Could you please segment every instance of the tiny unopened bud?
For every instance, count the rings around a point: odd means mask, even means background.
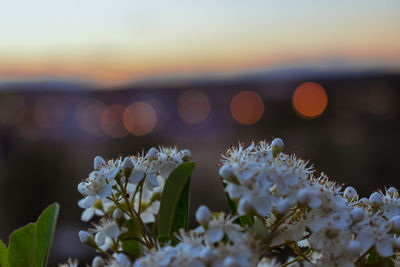
[[[345,199],[350,200],[357,196],[357,192],[355,188],[350,186],[345,189],[343,194],[344,198],[347,198]]]
[[[119,266],[122,267],[130,267],[131,265],[131,263],[129,259],[125,254],[121,253],[119,253],[116,258],[116,260]]]
[[[196,216],[196,219],[200,225],[204,226],[208,225],[212,218],[212,216],[211,212],[206,205],[201,205],[198,209],[195,216]]]
[[[359,256],[362,248],[360,242],[356,240],[352,240],[348,243],[347,248],[346,253],[350,256],[356,257]]]
[[[147,159],[150,160],[157,160],[158,158],[159,153],[157,149],[153,147],[151,148],[150,148],[147,154]]]
[[[94,168],[95,170],[99,170],[102,166],[106,165],[106,161],[100,156],[96,156],[94,159]]]
[[[241,198],[238,205],[238,213],[241,215],[250,214],[254,209],[252,201],[248,197],[244,196],[246,197]]]
[[[225,165],[221,167],[219,171],[220,176],[225,180],[230,181],[234,181],[236,180],[233,169],[229,166]]]
[[[103,267],[105,266],[105,262],[104,262],[103,258],[99,257],[101,256],[97,256],[93,259],[92,263],[92,267]]]
[[[397,189],[395,187],[391,187],[387,189],[387,191],[389,194],[393,194],[397,192]]]
[[[382,205],[383,203],[383,198],[380,193],[376,192],[375,192],[371,194],[369,198],[369,202],[372,207],[378,207]]]
[[[282,139],[280,138],[276,138],[271,142],[272,152],[273,156],[275,157],[281,153],[283,151],[284,147],[284,143]]]
[[[93,247],[93,246],[95,247],[96,245],[94,240],[93,235],[86,231],[79,231],[79,238],[82,244],[85,244]]]
[[[123,170],[127,170],[127,169],[129,170],[133,168],[134,167],[134,163],[132,159],[130,157],[126,157],[128,158],[125,158],[124,163],[123,161],[122,168]]]
[[[185,149],[181,151],[182,159],[183,161],[187,161],[191,160],[192,156],[191,151],[187,149]]]
[[[277,213],[280,215],[284,215],[288,213],[291,207],[291,203],[286,199],[284,199],[279,201],[276,207]]]
[[[350,214],[353,221],[354,222],[356,223],[362,221],[364,218],[364,210],[362,208],[356,207],[351,211],[351,213]]]
[[[395,216],[390,219],[391,227],[392,231],[398,233],[400,232],[400,216],[398,215]]]

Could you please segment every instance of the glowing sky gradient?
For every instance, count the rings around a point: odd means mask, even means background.
[[[71,0],[65,1],[43,0],[14,0],[2,2],[0,10],[0,80],[52,76],[91,79],[105,83],[122,81],[155,75],[206,72],[222,73],[306,61],[324,62],[334,59],[342,59],[360,66],[372,66],[376,65],[398,69],[400,65],[400,0],[387,0],[318,1],[312,0],[221,0],[183,1],[148,0],[144,1],[128,0]]]

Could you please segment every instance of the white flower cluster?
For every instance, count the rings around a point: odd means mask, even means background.
[[[393,265],[400,267],[400,193],[393,187],[372,193],[369,198],[360,198],[355,188],[351,186],[344,188],[331,180],[324,174],[316,175],[309,163],[292,155],[283,154],[284,143],[278,137],[268,144],[265,140],[247,147],[240,143],[237,147],[231,147],[221,159],[219,173],[227,195],[232,214],[213,213],[205,206],[199,206],[195,217],[200,226],[190,231],[181,230],[165,240],[158,237],[155,231],[162,192],[166,178],[181,163],[190,159],[189,150],[178,151],[174,148],[150,149],[147,154],[106,161],[99,157],[95,157],[94,170],[85,181],[79,184],[78,189],[85,197],[79,201],[79,206],[85,209],[81,219],[88,222],[95,214],[102,217],[92,230],[79,232],[81,242],[93,247],[107,257],[96,256],[91,263],[93,267],[228,267],[276,267],[282,264],[275,259],[283,260],[282,266],[361,266],[371,263],[381,266]],[[134,254],[127,253],[126,240],[139,242],[140,246]],[[68,266],[74,266],[75,262],[70,262]]]
[[[140,242],[144,242],[149,246],[155,242],[147,237],[149,230],[146,224],[155,222],[159,207],[161,195],[165,180],[174,169],[183,162],[190,160],[191,154],[189,150],[183,150],[179,151],[175,148],[167,147],[162,147],[158,149],[152,148],[145,154],[125,157],[106,161],[98,155],[94,160],[94,169],[85,180],[78,184],[78,191],[85,197],[78,202],[78,206],[84,209],[80,220],[87,222],[95,215],[100,216],[100,221],[87,231],[81,231],[79,235],[81,242],[95,248],[100,252],[104,252],[110,249],[118,251],[121,244],[121,236],[128,231],[126,224],[130,219],[141,234],[136,237]],[[93,264],[101,260],[97,257],[92,265],[97,266],[108,266],[104,264]],[[117,262],[110,260],[109,266],[114,266]],[[118,257],[124,259],[123,253]]]
[[[354,266],[356,262],[363,261],[362,257],[373,251],[383,258],[392,257],[400,248],[400,205],[399,193],[393,186],[384,192],[374,192],[368,199],[364,198],[360,199],[356,191],[353,187],[342,188],[331,181],[323,174],[316,178],[311,168],[304,161],[283,153],[283,141],[277,137],[270,145],[263,141],[257,145],[253,143],[246,148],[241,144],[236,148],[229,149],[226,155],[222,157],[220,172],[226,191],[231,199],[237,203],[239,215],[246,215],[264,217],[264,222],[273,237],[270,245],[274,247],[285,246],[290,243],[295,252],[300,252],[299,246],[305,247],[308,255],[304,255],[304,260],[308,260],[319,266]]]
[[[164,267],[204,267],[208,266],[213,267],[239,267],[256,266],[260,253],[259,245],[254,237],[250,232],[245,232],[243,228],[233,222],[233,218],[228,217],[221,213],[212,215],[209,209],[205,206],[201,206],[196,213],[196,218],[201,225],[200,227],[187,233],[181,232],[179,238],[180,242],[175,246],[168,245],[147,253],[146,255],[135,262],[134,267],[151,267],[155,266]]]
[[[88,222],[95,215],[102,216],[110,210],[115,209],[115,203],[110,198],[118,193],[118,182],[126,187],[125,190],[130,202],[134,205],[135,212],[139,210],[139,202],[141,206],[141,217],[144,222],[154,222],[159,206],[159,198],[164,186],[164,181],[174,169],[181,163],[190,159],[191,155],[190,150],[185,150],[179,151],[175,148],[165,147],[160,147],[159,150],[152,148],[145,154],[123,158],[121,157],[115,160],[110,160],[106,162],[102,157],[98,156],[94,158],[94,171],[92,171],[87,179],[78,185],[78,191],[85,197],[77,203],[81,208],[85,209],[81,217],[82,221]],[[114,216],[122,216],[121,210],[116,209]],[[141,194],[135,194],[142,183],[143,183]]]

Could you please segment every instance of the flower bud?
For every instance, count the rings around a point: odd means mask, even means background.
[[[126,157],[122,164],[122,168],[123,170],[127,170],[127,169],[129,170],[133,168],[134,167],[134,163],[132,159],[130,157]]]
[[[353,187],[350,186],[345,189],[343,194],[344,198],[347,198],[345,199],[350,200],[357,196],[357,192],[354,187]]]
[[[92,267],[103,267],[105,266],[105,262],[104,261],[100,256],[96,256],[93,260],[92,263]]]
[[[157,160],[158,158],[159,153],[157,149],[153,147],[151,148],[150,148],[147,154],[147,159],[150,160]]]
[[[233,169],[230,166],[224,165],[220,168],[219,172],[220,176],[225,180],[230,181],[234,181],[236,180]]]
[[[99,170],[102,166],[106,165],[106,161],[100,156],[96,156],[94,160],[94,168],[95,170]]]
[[[79,231],[79,238],[81,243],[84,244],[88,245],[92,247],[96,247],[97,246],[94,240],[93,235],[86,231]]]
[[[273,156],[275,157],[280,154],[279,153],[283,151],[284,147],[284,143],[282,139],[280,138],[276,138],[271,142],[272,152]]]
[[[362,248],[360,242],[356,240],[352,240],[348,243],[347,248],[347,250],[346,251],[349,256],[355,257],[359,256]]]
[[[391,187],[387,189],[387,191],[389,194],[393,194],[397,192],[397,189],[395,187]]]
[[[286,199],[282,199],[284,200],[280,200],[277,205],[276,209],[278,214],[280,215],[284,215],[288,213],[291,207],[291,206],[290,202]]]
[[[201,205],[198,209],[195,216],[196,216],[196,219],[200,225],[204,226],[208,225],[212,218],[212,215],[210,211],[207,206],[203,205]]]
[[[390,219],[391,227],[392,231],[397,232],[395,233],[399,233],[400,231],[400,216],[398,215],[395,216]]]
[[[190,150],[186,149],[185,149],[181,151],[182,157],[182,159],[183,161],[187,161],[191,160],[192,155]]]
[[[395,250],[399,251],[400,249],[400,237],[398,237],[394,239],[393,242],[393,246]]]
[[[382,205],[383,203],[383,199],[380,193],[376,192],[375,192],[371,194],[369,198],[369,202],[372,207],[378,207]]]
[[[356,207],[350,212],[351,217],[353,221],[354,222],[356,223],[362,221],[364,218],[364,210],[362,208]]]
[[[130,267],[131,265],[131,263],[129,259],[125,254],[121,253],[119,253],[116,258],[116,260],[119,266],[122,267]]]

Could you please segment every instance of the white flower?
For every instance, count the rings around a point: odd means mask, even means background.
[[[118,237],[120,233],[120,230],[118,226],[115,221],[111,220],[104,220],[99,224],[95,225],[95,228],[91,229],[90,228],[90,232],[95,234],[95,241],[96,243],[101,249],[106,250],[112,243],[112,239],[114,239]]]
[[[391,224],[380,217],[380,215],[375,214],[367,217],[361,222],[357,226],[358,230],[358,234],[355,238],[362,244],[362,254],[374,245],[378,254],[382,257],[388,257],[394,254],[393,247],[393,236],[389,232],[391,228]]]
[[[198,223],[202,225],[208,225],[208,224],[211,220],[212,219],[212,215],[210,211],[207,206],[203,205],[201,205],[198,209],[195,216]]]

